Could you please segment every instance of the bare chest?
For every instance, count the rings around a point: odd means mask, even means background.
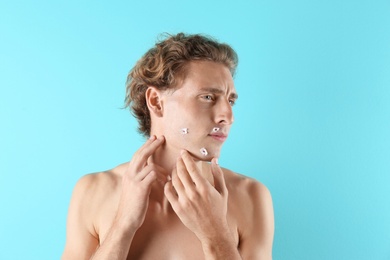
[[[172,218],[170,219],[162,219],[156,220],[148,218],[137,232],[134,238],[129,252],[128,259],[162,259],[160,260],[168,259],[172,260],[179,259],[204,259],[202,248],[200,242],[194,234],[182,224],[178,218]]]
[[[164,215],[148,212],[147,216],[143,224],[136,233],[131,244],[127,260],[143,259],[151,260],[155,259],[162,260],[180,260],[184,259],[189,260],[199,260],[204,259],[204,256],[201,244],[199,240],[192,231],[185,227],[177,216],[173,213],[168,215]],[[233,219],[229,222],[231,231],[235,238],[237,244],[238,246],[239,238],[237,231],[237,227]],[[102,225],[100,235],[104,236],[109,231],[109,225]],[[108,220],[103,223],[110,223],[110,221]]]

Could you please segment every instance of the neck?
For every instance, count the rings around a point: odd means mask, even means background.
[[[176,163],[177,159],[180,155],[180,150],[174,149],[170,146],[168,144],[164,143],[161,147],[157,149],[151,158],[151,163],[159,166],[162,170],[160,173],[166,176],[167,180],[171,178],[172,172],[176,167]],[[149,208],[153,208],[163,210],[163,212],[170,212],[171,208],[169,203],[164,193],[164,188],[161,184],[156,182],[152,186],[150,197],[150,201]]]
[[[163,174],[167,176],[171,176],[172,175],[172,171],[176,168],[177,159],[181,156],[180,151],[181,153],[181,149],[173,147],[170,145],[166,143],[164,143],[154,154],[152,157],[152,161],[153,163],[158,165],[164,169],[165,170]],[[194,158],[195,163],[202,172],[202,168],[203,162],[199,160],[195,159]]]
[[[163,170],[162,174],[164,174],[167,178],[171,177],[173,171],[176,167],[177,160],[180,156],[181,150],[171,146],[165,142],[160,148],[156,150],[151,159],[152,163],[153,163],[161,167]],[[156,185],[153,185],[151,193],[150,198],[155,201],[159,204],[161,203],[162,207],[166,209],[169,205],[166,198],[164,194],[163,187],[156,183]],[[209,165],[209,164],[202,162],[204,161],[195,160],[195,163],[200,171],[200,174],[204,177],[213,185],[214,182]]]
[[[153,163],[157,164],[165,170],[163,174],[167,176],[171,176],[173,170],[176,166],[176,163],[177,159],[180,155],[180,151],[174,149],[165,143],[153,154],[152,159]]]

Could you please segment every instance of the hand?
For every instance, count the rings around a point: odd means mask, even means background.
[[[187,151],[183,151],[181,156],[177,161],[176,169],[172,172],[172,181],[166,182],[164,192],[172,207],[184,225],[192,231],[202,241],[210,241],[219,236],[223,233],[225,235],[229,230],[227,222],[227,204],[228,194],[222,170],[218,165],[215,158],[212,160],[211,167],[215,188],[201,175],[201,171],[196,165],[194,161]]]
[[[164,185],[166,181],[166,177],[163,173],[164,170],[158,165],[151,163],[151,157],[154,153],[164,142],[164,137],[162,136],[156,139],[153,135],[133,156],[122,179],[122,189],[116,217],[115,221],[125,228],[131,228],[138,229],[144,221],[149,202],[149,197],[151,189],[151,185],[156,181],[162,182]]]

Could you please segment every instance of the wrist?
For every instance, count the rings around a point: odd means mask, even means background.
[[[113,230],[118,233],[118,234],[124,238],[127,237],[133,237],[136,231],[139,229],[140,226],[141,225],[137,223],[128,219],[120,218],[122,217],[117,216],[114,220],[112,225],[111,228]]]
[[[219,248],[219,247],[228,246],[234,246],[234,240],[229,228],[230,227],[227,227],[216,230],[213,231],[215,232],[202,236],[204,237],[200,237],[200,242],[201,240],[202,247],[211,250],[215,250]]]
[[[201,243],[203,248],[205,249],[212,250],[212,251],[224,246],[234,246],[234,241],[230,235],[231,234],[223,234],[225,235],[219,234],[218,236],[212,237],[205,237],[201,239]]]
[[[201,241],[201,243],[206,245],[214,242],[215,241],[224,240],[228,240],[233,237],[231,233],[230,228],[227,221],[226,220],[222,220],[217,223],[212,224],[208,225],[212,227],[204,228],[201,230],[204,232],[199,232],[197,235],[198,237]]]
[[[238,251],[237,244],[235,243],[233,238],[229,235],[221,236],[212,240],[208,239],[201,242],[203,251],[205,256],[205,259],[209,260],[213,259],[217,260],[222,259],[241,259],[240,255]]]

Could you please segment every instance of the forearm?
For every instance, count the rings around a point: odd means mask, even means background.
[[[92,255],[91,260],[104,260],[108,259],[113,260],[124,260],[126,259],[134,236],[137,229],[123,229],[118,227],[117,225],[113,225],[110,230],[107,236],[101,245],[97,249],[93,256]]]

